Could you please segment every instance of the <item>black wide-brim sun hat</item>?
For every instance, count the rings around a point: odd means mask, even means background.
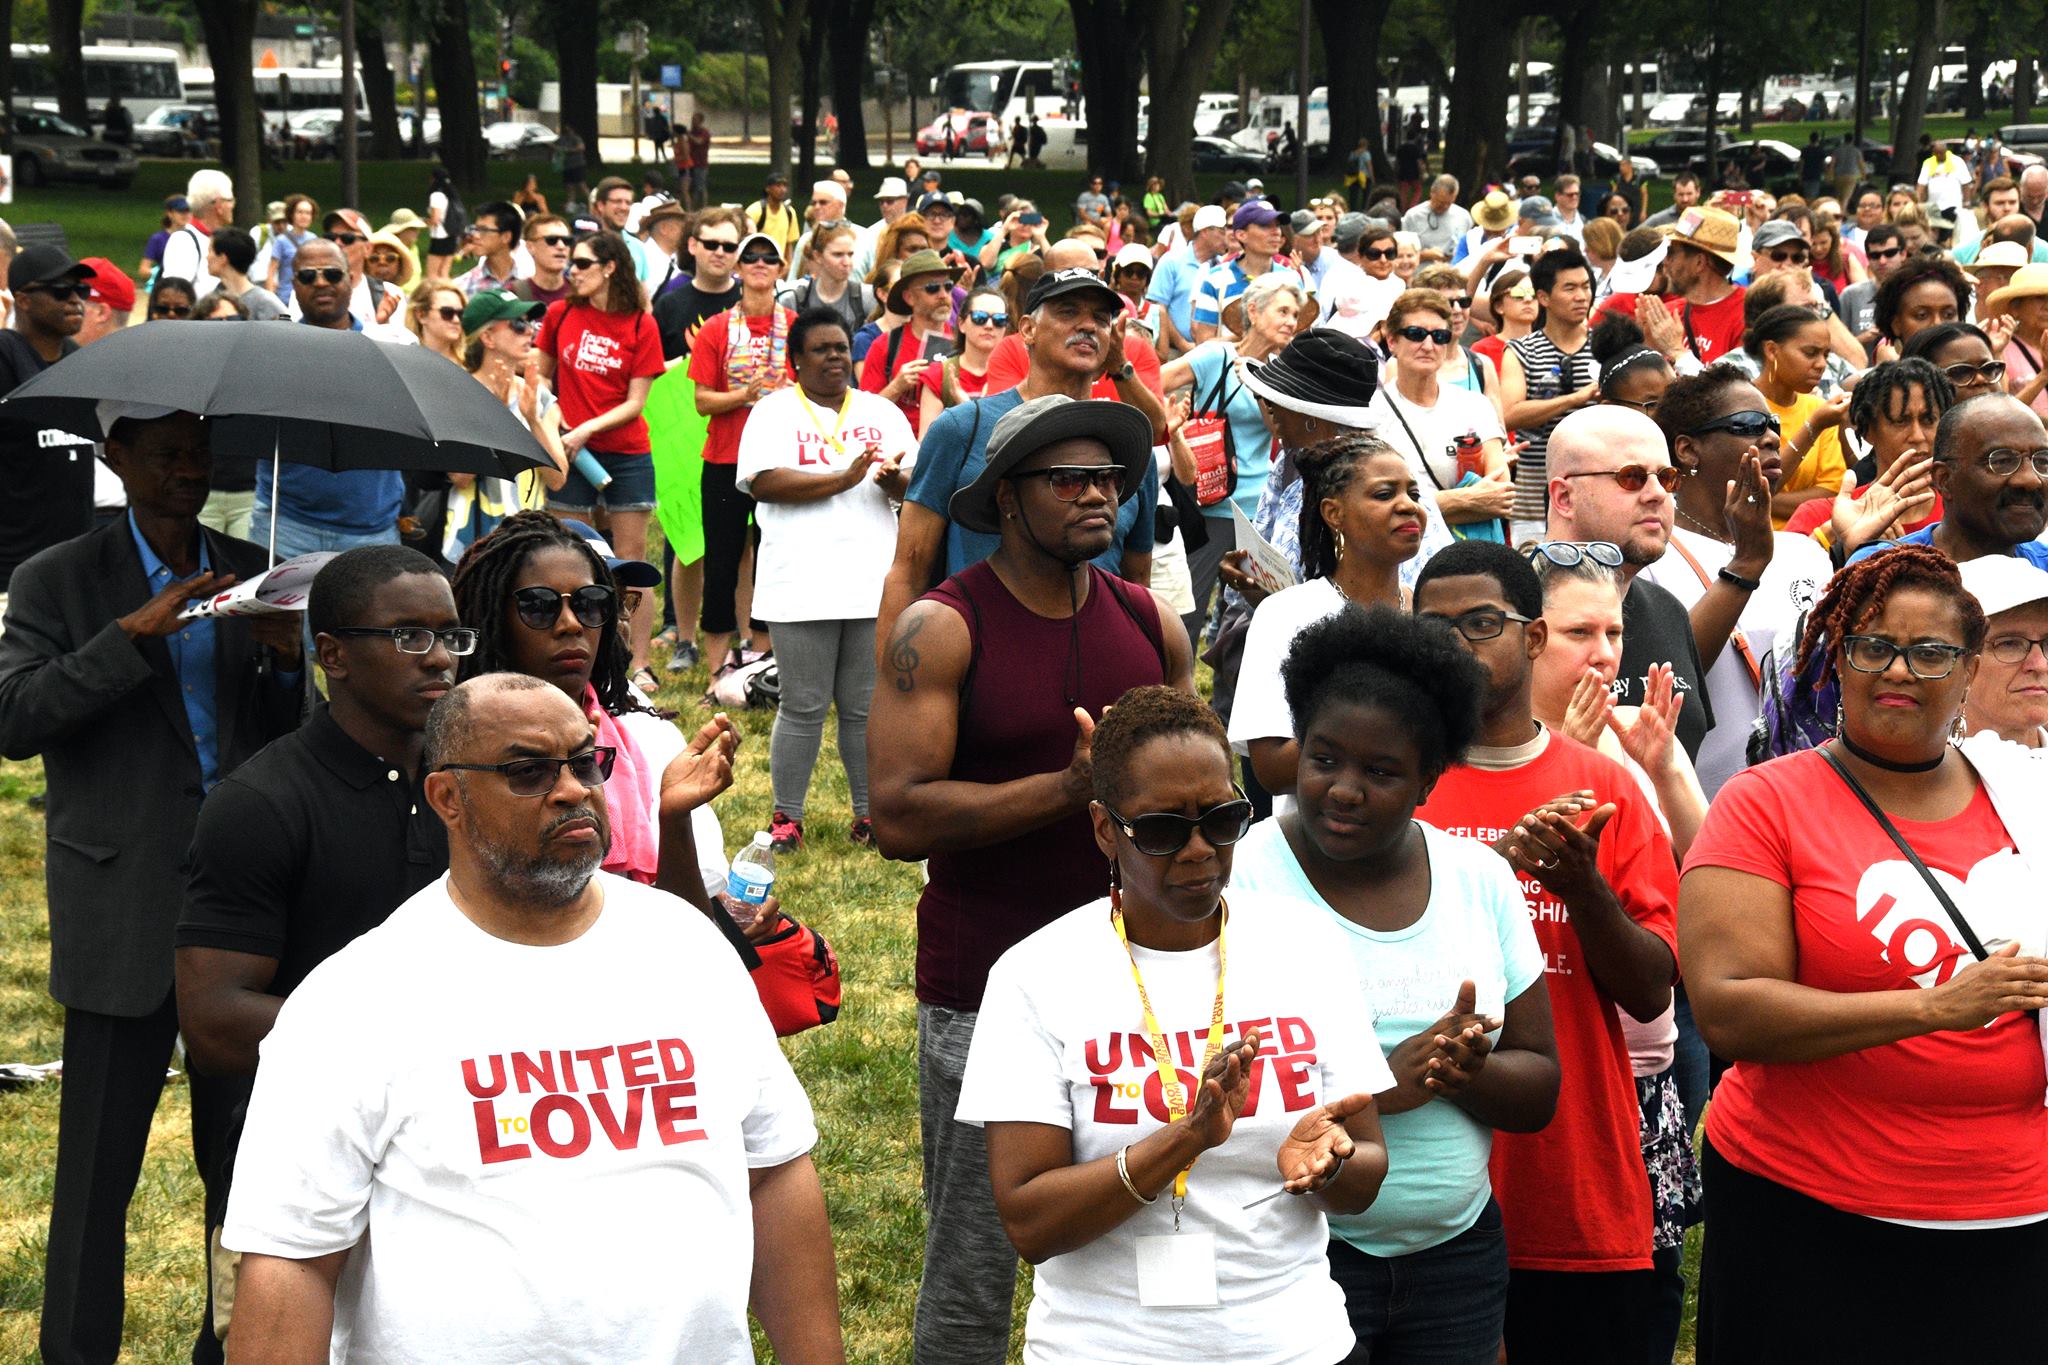
[[[1073,439],[1098,440],[1108,447],[1113,461],[1125,469],[1120,503],[1134,497],[1142,479],[1153,477],[1153,432],[1151,422],[1133,406],[1114,400],[1078,400],[1056,393],[1024,402],[998,421],[987,445],[987,463],[972,482],[952,495],[948,508],[950,519],[967,530],[988,534],[1001,533],[996,487],[1024,460],[1050,445]]]

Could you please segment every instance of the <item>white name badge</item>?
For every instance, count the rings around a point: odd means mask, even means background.
[[[1140,1305],[1146,1307],[1213,1306],[1218,1302],[1214,1236],[1205,1232],[1187,1231],[1173,1234],[1140,1236],[1137,1240],[1136,1265]]]

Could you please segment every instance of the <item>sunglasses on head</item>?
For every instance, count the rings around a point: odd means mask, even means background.
[[[305,267],[294,270],[294,279],[297,284],[309,286],[321,282],[332,284],[340,284],[347,276],[347,270],[335,267]]]
[[[564,234],[551,234],[532,237],[527,240],[537,244],[542,244],[552,247],[565,247],[570,245],[572,241],[571,236]]]
[[[1377,248],[1360,249],[1359,255],[1362,260],[1392,260],[1398,257],[1398,248],[1385,249]]]
[[[1776,433],[1781,431],[1781,422],[1775,414],[1760,410],[1744,410],[1715,419],[1696,428],[1690,434],[1701,435],[1724,431],[1741,439],[1756,440],[1768,432]]]
[[[58,301],[76,300],[88,297],[91,291],[91,285],[81,281],[57,282],[24,287],[21,292],[31,292],[40,293]]]
[[[496,764],[443,763],[435,771],[463,771],[496,772],[505,778],[511,795],[529,797],[546,796],[558,785],[561,769],[566,767],[579,785],[586,787],[602,786],[610,778],[618,750],[609,746],[595,746],[587,751],[564,758],[546,757],[527,757]]]
[[[1419,344],[1427,340],[1441,347],[1449,345],[1452,339],[1452,332],[1446,328],[1427,328],[1417,325],[1410,325],[1397,329],[1396,334],[1410,342]]]
[[[992,312],[980,310],[975,310],[968,313],[967,318],[976,325],[986,326],[990,325],[1005,326],[1009,323],[1009,314],[1005,312]]]
[[[1101,489],[1113,498],[1120,497],[1126,473],[1121,465],[1102,466],[1056,466],[1039,470],[1014,472],[1009,477],[1017,479],[1045,478],[1055,498],[1063,502],[1077,501],[1085,489],[1091,486]]]
[[[326,234],[326,240],[344,247],[355,245],[366,240],[364,236],[354,233],[337,231]]]
[[[601,628],[614,620],[616,612],[616,594],[609,585],[590,584],[565,595],[554,589],[543,586],[532,586],[519,589],[513,593],[515,611],[522,624],[537,631],[551,630],[559,619],[563,602],[567,601],[575,620],[586,628]]]
[[[1139,852],[1151,856],[1168,856],[1180,852],[1191,840],[1197,828],[1212,848],[1228,847],[1243,838],[1252,824],[1253,808],[1240,787],[1233,785],[1238,797],[1211,807],[1193,818],[1169,812],[1146,813],[1126,818],[1104,802],[1104,808]]]
[[[1653,467],[1632,462],[1611,470],[1578,472],[1562,476],[1568,479],[1584,477],[1611,477],[1623,491],[1632,492],[1642,491],[1653,477],[1666,493],[1676,492],[1684,476],[1682,470],[1670,465]]]
[[[737,241],[701,239],[696,242],[700,249],[718,253],[736,252],[738,248]]]

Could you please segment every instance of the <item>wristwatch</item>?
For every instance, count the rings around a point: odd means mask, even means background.
[[[1135,367],[1133,363],[1127,360],[1115,374],[1114,378],[1119,382],[1127,382],[1135,378]]]

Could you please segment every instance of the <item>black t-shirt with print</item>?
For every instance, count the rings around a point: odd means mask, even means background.
[[[5,470],[7,497],[0,501],[0,594],[6,591],[14,569],[40,551],[84,533],[92,528],[95,446],[89,438],[52,426],[10,419],[0,409],[0,468]],[[0,331],[0,394],[9,393],[50,366],[26,338],[14,331]],[[64,340],[60,359],[79,349],[75,341]]]
[[[1689,756],[1697,760],[1699,746],[1715,722],[1703,680],[1705,675],[1684,605],[1667,590],[1639,577],[1633,580],[1624,598],[1624,645],[1614,692],[1617,705],[1640,706],[1644,701],[1648,669],[1655,663],[1668,663],[1674,670],[1675,684],[1685,698],[1676,729],[1677,737]]]
[[[730,309],[740,301],[742,290],[736,279],[723,293],[710,293],[697,289],[693,278],[673,283],[657,297],[652,312],[660,335],[665,360],[671,361],[689,356],[697,335],[704,323],[712,317]]]

